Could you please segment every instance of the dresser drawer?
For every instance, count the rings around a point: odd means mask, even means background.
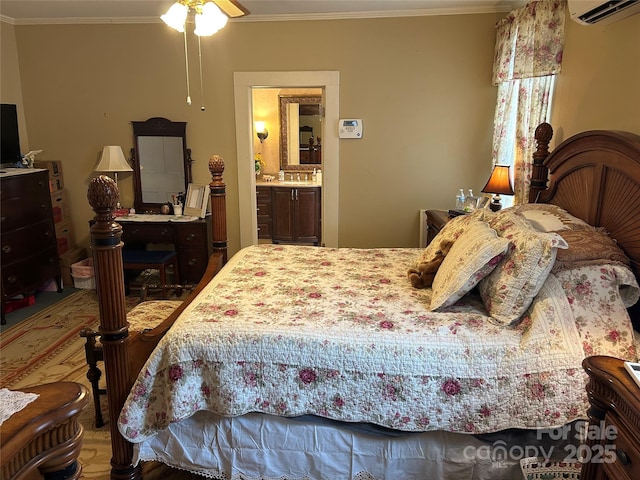
[[[48,173],[45,169],[41,171],[35,171],[32,173],[18,175],[2,179],[2,188],[0,191],[0,198],[3,202],[8,199],[16,197],[30,197],[31,194],[37,191],[42,191],[49,192]]]
[[[618,420],[615,414],[608,412],[605,417],[606,426],[612,425],[615,429],[615,439],[607,441],[610,446],[613,442],[613,461],[604,461],[603,468],[609,479],[624,480],[640,479],[640,451],[638,447],[638,439],[623,425]]]
[[[56,240],[55,229],[52,220],[45,220],[38,223],[34,224],[5,233],[3,232],[1,236],[1,243],[0,254],[4,271],[4,266],[19,260],[24,257],[28,257],[39,251],[43,250],[56,245]]]
[[[3,292],[6,297],[11,297],[23,292],[33,291],[42,285],[43,279],[50,279],[56,276],[59,272],[57,251],[54,246],[45,250],[38,251],[31,256],[20,259],[10,264],[2,264],[2,271]]]
[[[47,190],[33,191],[33,195],[28,198],[24,197],[15,197],[2,201],[1,206],[0,227],[0,231],[4,233],[10,231],[27,223],[37,223],[43,220],[47,220],[52,218],[51,200]]]

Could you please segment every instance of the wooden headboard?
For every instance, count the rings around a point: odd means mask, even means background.
[[[583,132],[570,137],[559,145],[550,154],[548,147],[553,131],[549,124],[543,123],[537,127],[535,134],[538,149],[534,155],[534,164],[529,201],[555,204],[596,227],[603,227],[618,244],[631,260],[635,276],[640,280],[640,136],[629,132],[597,130]],[[636,329],[640,324],[640,307],[636,306],[632,312]]]

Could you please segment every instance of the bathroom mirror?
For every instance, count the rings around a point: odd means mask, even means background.
[[[282,170],[312,170],[316,168],[321,168],[322,158],[322,128],[323,120],[321,106],[322,97],[318,95],[297,96],[293,95],[279,95],[280,130],[280,149],[281,153],[280,164]]]
[[[162,205],[172,200],[172,195],[186,192],[191,179],[191,150],[186,148],[186,122],[173,122],[163,117],[154,117],[144,121],[132,121],[135,147],[131,149],[132,157],[132,167],[134,171],[134,206],[137,212],[159,213]]]

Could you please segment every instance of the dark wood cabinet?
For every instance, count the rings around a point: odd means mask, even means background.
[[[581,475],[582,480],[630,480],[640,478],[640,389],[624,368],[624,361],[615,358],[604,356],[592,356],[583,360],[583,366],[590,378],[587,387],[588,398],[591,406],[588,412],[590,424],[586,447],[582,449],[584,460]]]
[[[256,186],[257,212],[258,239],[272,239],[272,204],[271,193],[272,187]]]
[[[427,245],[431,243],[431,242],[440,231],[442,228],[450,219],[448,212],[443,210],[426,210],[427,222]]]
[[[272,191],[272,242],[277,243],[304,243],[319,245],[321,240],[321,187],[270,187]]]
[[[58,291],[62,290],[56,235],[49,186],[48,170],[39,169],[15,169],[15,172],[4,173],[0,179],[0,226],[1,236],[0,263],[2,283],[2,321],[4,322],[5,301],[20,294],[31,294],[54,277],[57,281]]]
[[[182,283],[196,283],[200,281],[206,269],[209,257],[212,253],[211,232],[211,216],[201,219],[187,222],[181,221],[163,221],[162,215],[158,215],[158,221],[148,221],[142,222],[128,221],[124,218],[116,219],[123,227],[122,239],[125,244],[125,248],[138,249],[146,249],[148,244],[171,244],[172,248],[176,250],[178,258],[179,278]]]
[[[315,145],[310,147],[308,146],[302,147],[301,145],[299,152],[299,160],[301,165],[314,164],[322,164],[321,155],[322,145]]]

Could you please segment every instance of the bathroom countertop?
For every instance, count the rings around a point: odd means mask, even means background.
[[[276,179],[270,181],[266,181],[260,178],[256,179],[256,186],[279,187],[322,187],[321,183],[316,183],[310,180],[306,181],[302,180],[299,181],[295,180],[290,180],[280,181]]]

